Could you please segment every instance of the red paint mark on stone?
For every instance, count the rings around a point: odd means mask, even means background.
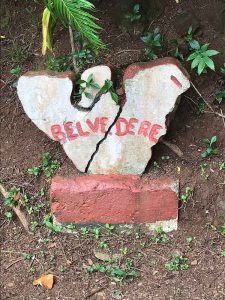
[[[107,129],[106,128],[108,120],[108,118],[106,117],[101,117],[100,119],[100,123],[101,131],[102,133],[106,133]]]
[[[114,133],[118,136],[125,136],[128,132],[128,124],[129,124],[127,120],[125,118],[121,118],[122,117],[118,118],[118,119],[115,125],[116,125],[116,133]]]
[[[162,126],[157,124],[154,124],[152,127],[152,128],[149,135],[149,140],[155,142],[159,141],[157,140],[159,139],[155,136],[159,133],[159,129],[162,129]]]
[[[177,59],[170,57],[164,57],[166,58],[157,59],[156,61],[152,61],[147,63],[139,63],[130,65],[125,71],[123,78],[124,81],[128,79],[132,79],[139,71],[162,65],[166,65],[171,64],[177,66],[186,77],[188,80],[189,78],[189,76],[186,70],[185,70]]]
[[[56,124],[57,125],[52,125],[51,128],[51,132],[54,139],[59,142],[64,142],[66,139],[66,137],[60,125]]]
[[[151,123],[148,121],[143,121],[140,126],[138,133],[138,135],[144,135],[142,136],[146,137],[150,134],[149,133],[151,127]]]
[[[124,223],[132,224],[137,223],[152,223],[158,221],[176,219],[178,215],[178,196],[173,187],[178,182],[171,179],[164,179],[152,180],[132,175],[89,175],[85,176],[78,176],[73,178],[53,177],[50,193],[51,199],[51,205],[52,211],[58,222],[67,223],[71,222],[80,223],[91,223],[96,222],[111,223],[115,224]]]
[[[74,134],[73,130],[74,130],[72,126],[73,124],[73,122],[67,122],[64,124],[64,128],[67,135],[69,141],[75,140],[78,136],[78,134]]]
[[[86,120],[86,122],[89,127],[92,131],[96,133],[99,129],[99,118],[96,118],[93,124],[92,121],[89,119]]]
[[[82,127],[80,122],[77,122],[76,125],[77,130],[79,135],[85,137],[89,136],[91,134],[89,132],[85,131],[83,131]]]
[[[180,82],[175,76],[171,75],[171,77],[170,77],[173,82],[178,88],[182,88],[182,84]]]

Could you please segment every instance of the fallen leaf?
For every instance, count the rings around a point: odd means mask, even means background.
[[[93,261],[89,258],[87,260],[89,265],[93,265]]]
[[[20,196],[21,198],[20,193],[21,192],[19,192],[15,194],[13,198],[14,198],[14,201],[16,201],[20,200]]]
[[[96,258],[102,261],[110,261],[110,255],[106,253],[100,252],[98,252],[94,250],[94,254]]]
[[[43,275],[39,278],[33,281],[33,285],[36,286],[36,285],[40,285],[47,289],[52,289],[54,281],[54,276],[51,274],[47,274],[49,275]]]
[[[55,242],[53,243],[49,243],[47,247],[49,249],[53,248],[57,246],[57,243]]]

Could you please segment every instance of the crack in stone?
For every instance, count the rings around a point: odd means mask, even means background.
[[[95,156],[98,152],[100,146],[107,138],[110,131],[117,121],[121,114],[123,109],[121,105],[119,109],[119,110],[114,120],[110,126],[109,127],[105,134],[105,136],[96,144],[96,148],[92,155],[91,156],[90,160],[89,160],[85,169],[85,173],[88,173],[89,171],[90,164],[91,164]]]

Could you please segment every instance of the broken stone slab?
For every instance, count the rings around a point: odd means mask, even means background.
[[[144,171],[152,155],[152,148],[157,142],[161,136],[165,135],[167,130],[166,125],[166,117],[175,109],[178,97],[190,87],[188,76],[176,59],[172,58],[162,58],[149,63],[142,64],[140,63],[129,66],[126,70],[124,76],[124,81],[126,96],[126,102],[118,119],[110,131],[107,137],[99,146],[99,148],[89,165],[88,172],[96,174],[142,174]]]
[[[97,143],[104,138],[105,134],[109,127],[114,121],[119,111],[119,107],[112,99],[110,93],[103,94],[99,101],[95,105],[91,111],[87,112],[81,111],[71,105],[71,96],[73,88],[73,73],[70,72],[60,73],[44,71],[42,72],[29,72],[20,77],[17,88],[19,97],[26,113],[29,117],[36,125],[40,129],[48,135],[52,139],[61,143],[66,153],[80,171],[84,172],[93,153],[95,152]],[[85,71],[81,77],[85,81],[91,73],[95,83],[99,84],[100,87],[103,86],[106,79],[111,80],[111,70],[106,66],[96,66]],[[79,105],[88,107],[92,101],[83,94]],[[92,89],[88,91],[95,97],[97,91]]]

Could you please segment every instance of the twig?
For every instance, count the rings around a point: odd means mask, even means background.
[[[8,269],[12,266],[18,262],[22,261],[24,258],[20,258],[18,259],[15,261],[14,261],[5,268],[6,269]]]
[[[225,115],[218,113],[214,111],[215,112],[208,111],[204,111],[204,113],[208,113],[217,115],[224,119],[225,119]]]
[[[225,121],[223,116],[222,119],[222,121],[225,129]],[[221,115],[223,115],[223,113],[222,109],[220,109]]]
[[[192,86],[195,90],[197,93],[202,99],[205,103],[210,109],[213,113],[214,111],[211,105],[207,102],[199,91],[193,83],[191,80],[190,82]]]
[[[69,26],[70,43],[71,45],[72,52],[74,55],[75,50],[75,46],[73,32],[71,26]],[[77,63],[75,58],[73,54],[72,56],[72,59],[74,68],[74,72],[77,73],[78,69],[77,71]]]
[[[12,208],[15,213],[19,219],[25,230],[30,234],[32,233],[29,231],[29,227],[28,222],[24,213],[25,212],[22,212],[19,206],[19,205],[15,206],[12,206]],[[0,192],[2,193],[3,197],[7,197],[8,193],[2,185],[1,183],[0,185]]]
[[[161,141],[161,142],[173,151],[177,156],[181,158],[183,157],[183,153],[178,146],[169,142],[164,140],[163,138]]]
[[[141,49],[129,49],[125,50],[122,50],[114,54],[117,55],[127,52],[140,52],[143,50]]]
[[[105,287],[101,287],[97,289],[92,292],[85,297],[85,299],[87,299],[91,297],[97,293],[107,288]]]

